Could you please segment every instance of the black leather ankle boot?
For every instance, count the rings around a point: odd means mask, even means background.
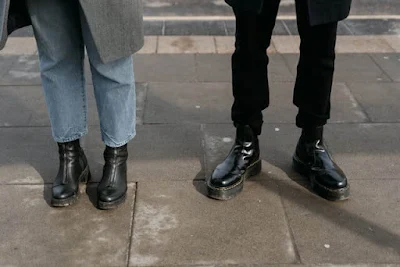
[[[79,182],[87,182],[90,177],[90,173],[88,163],[85,155],[79,143],[79,139],[74,141],[65,143],[58,143],[60,164],[58,173],[53,184],[52,191],[52,196],[51,205],[57,207],[62,207],[71,205],[77,200],[79,192]]]
[[[312,189],[319,195],[324,198],[333,201],[349,199],[349,186],[345,174],[333,160],[323,142],[323,127],[317,127],[319,128],[303,129],[302,135],[299,140],[293,160],[293,168],[299,173],[305,176],[310,180]]]
[[[103,176],[97,190],[98,194],[98,208],[106,210],[116,208],[120,204],[124,202],[126,198],[127,188],[127,162],[128,154],[127,145],[116,148],[112,148],[107,146],[104,152],[105,165],[103,171]]]
[[[236,125],[237,130],[235,143],[227,157],[221,164],[220,163],[206,182],[209,197],[220,200],[227,200],[232,198],[242,191],[245,179],[251,176],[257,175],[261,170],[261,164],[258,137],[249,125]]]

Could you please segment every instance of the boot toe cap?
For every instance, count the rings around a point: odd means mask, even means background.
[[[58,186],[53,187],[52,191],[53,193],[53,198],[56,199],[62,200],[63,199],[67,199],[76,195],[76,193],[74,189],[68,188],[64,186],[59,185],[60,186]]]
[[[126,194],[126,190],[124,191],[117,190],[114,188],[106,188],[98,192],[98,195],[99,201],[106,202],[113,202],[119,199],[125,195]]]
[[[208,182],[209,185],[213,187],[218,188],[228,187],[233,185],[240,181],[241,177],[240,173],[226,173],[220,172],[217,170],[215,170],[212,175]]]
[[[315,176],[316,181],[322,185],[328,188],[333,189],[340,189],[344,188],[348,186],[348,184],[346,176],[342,172],[334,170],[330,170],[332,171],[326,171]]]

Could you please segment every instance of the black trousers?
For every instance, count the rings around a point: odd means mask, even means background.
[[[269,47],[279,7],[280,0],[267,0],[264,5],[262,13],[258,14],[234,10],[236,18],[236,36],[235,51],[232,57],[232,70],[234,103],[232,107],[232,119],[235,124],[242,124],[251,125],[257,134],[261,133],[263,118],[262,111],[269,106],[269,90],[267,68],[269,60],[265,50]],[[324,125],[330,117],[330,99],[333,79],[335,56],[335,49],[337,30],[337,22],[328,24],[319,25],[310,27],[307,0],[296,0],[297,23],[301,40],[300,51],[300,57],[297,69],[297,76],[294,91],[293,103],[300,109],[296,118],[296,125],[301,128],[320,126]]]

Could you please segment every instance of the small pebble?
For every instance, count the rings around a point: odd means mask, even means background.
[[[325,244],[324,247],[328,249],[329,247],[330,249],[330,245],[329,244]]]
[[[275,131],[278,132],[281,130],[279,128],[275,128]]]
[[[196,109],[200,109],[200,106],[196,106]]]

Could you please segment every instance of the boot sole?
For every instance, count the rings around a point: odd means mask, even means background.
[[[127,195],[126,193],[118,199],[114,201],[110,202],[106,202],[98,200],[98,205],[97,203],[98,209],[103,210],[109,210],[117,208],[119,205],[123,204],[126,200],[126,195]]]
[[[51,203],[52,206],[55,207],[66,207],[72,205],[76,203],[79,197],[79,187],[77,193],[70,197],[65,199],[60,199],[52,198]],[[85,184],[90,180],[91,176],[90,170],[88,165],[84,170],[79,178],[80,183],[85,183]]]
[[[243,189],[245,180],[250,177],[258,175],[261,172],[262,166],[261,160],[258,160],[250,166],[249,166],[245,172],[241,177],[240,181],[236,184],[229,187],[216,188],[211,186],[207,184],[207,188],[208,196],[209,197],[213,199],[225,201],[233,198],[240,193]]]
[[[331,189],[321,184],[316,181],[314,176],[308,171],[308,169],[304,163],[296,157],[293,157],[293,163],[292,165],[294,170],[300,174],[305,177],[310,181],[310,185],[312,189],[315,193],[323,198],[328,200],[331,201],[341,201],[349,199],[350,195],[350,187],[348,184],[346,187],[338,189]]]

